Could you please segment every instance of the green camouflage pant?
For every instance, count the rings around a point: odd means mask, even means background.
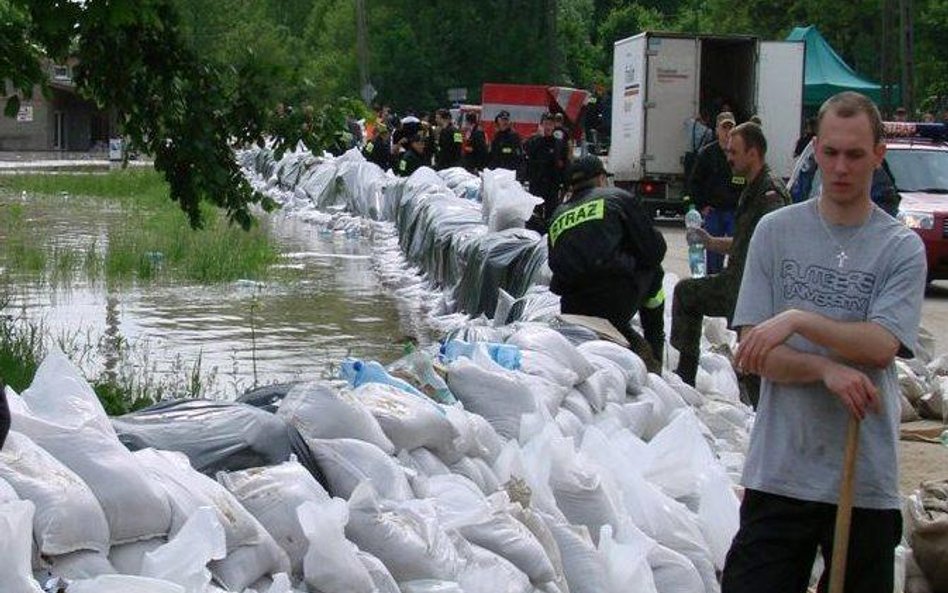
[[[716,275],[702,278],[681,280],[674,289],[670,342],[683,356],[697,358],[700,353],[700,340],[702,333],[703,317],[727,317],[729,322],[733,315],[738,290],[727,276]]]

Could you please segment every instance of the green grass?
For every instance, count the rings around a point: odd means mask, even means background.
[[[206,229],[194,230],[189,227],[186,217],[169,197],[168,184],[153,169],[135,168],[102,174],[20,175],[0,178],[0,190],[17,196],[25,191],[33,200],[35,195],[49,201],[51,207],[62,208],[68,214],[70,208],[110,207],[118,211],[115,223],[109,225],[107,244],[94,246],[82,252],[54,246],[45,249],[38,241],[36,225],[31,225],[27,216],[30,203],[12,203],[2,207],[0,227],[0,257],[12,272],[44,272],[53,280],[68,281],[71,272],[82,271],[88,278],[96,279],[103,275],[110,281],[132,280],[151,281],[164,277],[205,284],[228,282],[242,278],[267,280],[270,266],[279,260],[279,252],[266,229],[257,224],[249,232],[228,223],[223,213],[211,206],[206,206]]]

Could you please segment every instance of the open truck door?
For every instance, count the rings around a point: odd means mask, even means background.
[[[801,42],[767,41],[760,42],[757,63],[757,113],[761,119],[768,146],[766,159],[774,174],[786,179],[790,175],[793,165],[793,149],[801,131],[804,84],[804,60],[805,44]]]
[[[647,34],[643,33],[636,36],[616,42],[614,48],[614,62],[612,95],[611,140],[608,159],[610,169],[615,175],[616,182],[625,183],[640,179],[642,175],[642,162],[640,158],[644,144],[644,110],[642,106],[645,100],[643,79],[646,71],[646,49]]]
[[[645,101],[645,143],[643,156],[644,164],[644,174],[649,176],[682,175],[684,154],[688,150],[683,133],[686,120],[696,115],[698,110],[698,41],[695,37],[649,36],[647,43],[648,76]]]

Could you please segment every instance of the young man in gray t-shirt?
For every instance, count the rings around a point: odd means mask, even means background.
[[[861,94],[847,92],[834,96],[821,107],[815,154],[824,179],[821,198],[781,209],[764,217],[753,235],[733,321],[742,334],[735,362],[740,370],[763,377],[762,392],[742,480],[746,489],[741,511],[741,526],[728,555],[722,582],[722,592],[805,592],[818,545],[829,567],[849,414],[861,419],[850,546],[846,574],[846,591],[892,593],[894,550],[901,536],[898,487],[897,448],[900,403],[894,356],[911,357],[915,348],[926,276],[924,248],[919,237],[872,204],[869,191],[873,172],[886,154],[881,119],[875,106]],[[825,591],[828,574],[824,572],[820,590]]]

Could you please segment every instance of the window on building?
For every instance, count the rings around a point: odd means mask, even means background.
[[[59,81],[71,81],[71,75],[69,67],[66,65],[54,65],[52,69],[53,70],[52,75],[53,79]]]

